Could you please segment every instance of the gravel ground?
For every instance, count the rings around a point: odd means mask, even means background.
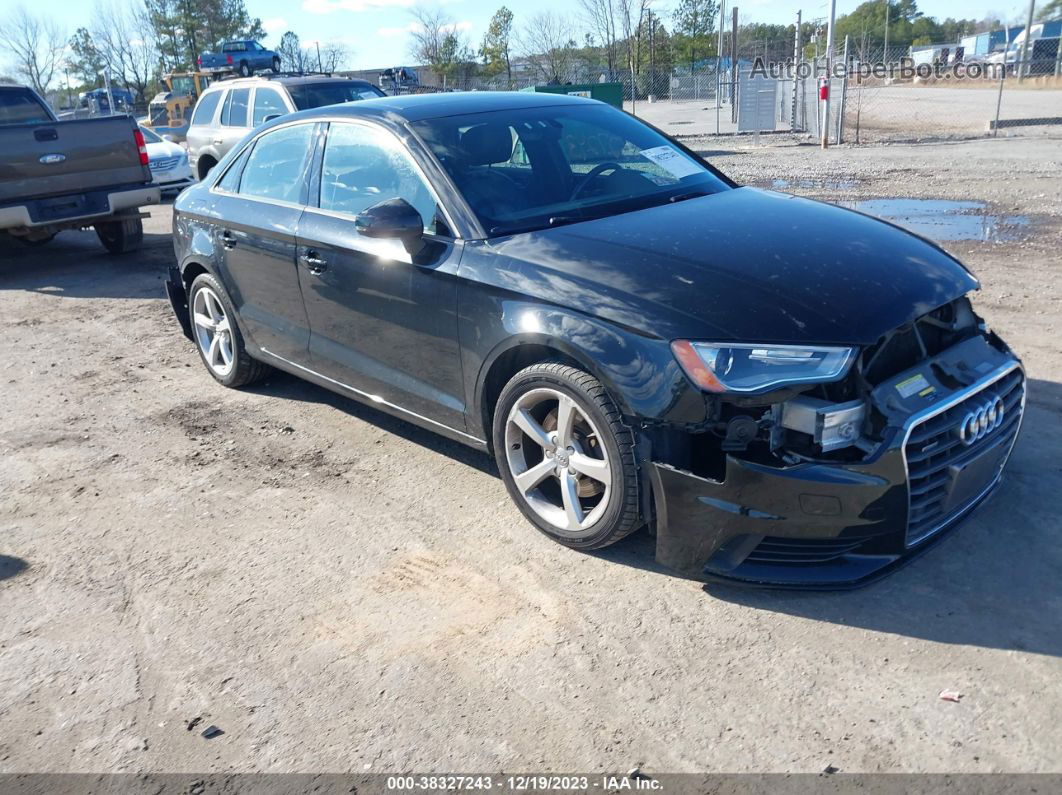
[[[796,594],[704,588],[655,568],[650,541],[640,534],[601,554],[577,554],[537,535],[512,506],[486,457],[290,377],[278,375],[251,391],[226,391],[208,378],[161,296],[164,270],[171,258],[169,207],[153,209],[142,254],[108,259],[90,234],[65,233],[46,248],[0,250],[0,318],[5,338],[0,400],[0,771],[329,771],[478,770],[823,771],[1058,771],[1062,736],[1062,550],[1058,542],[1062,487],[1062,361],[1058,341],[1062,284],[1062,146],[1057,138],[821,150],[781,140],[753,150],[734,140],[701,143],[718,165],[739,180],[767,186],[784,177],[793,191],[823,198],[922,197],[984,200],[992,212],[1029,216],[1020,241],[948,243],[984,280],[977,306],[1025,358],[1031,381],[1027,421],[1002,490],[967,525],[913,564],[870,588],[848,593]],[[964,694],[957,704],[938,698],[945,688]],[[212,724],[225,732],[209,741],[199,733]]]

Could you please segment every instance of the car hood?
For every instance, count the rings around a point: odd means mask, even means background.
[[[776,192],[744,187],[681,202],[488,242],[495,255],[492,279],[500,286],[616,322],[642,333],[665,338],[870,344],[885,333],[978,287],[978,281],[956,260],[933,243],[893,225],[852,210]]]

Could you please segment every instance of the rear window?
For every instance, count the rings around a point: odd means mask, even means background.
[[[0,91],[0,125],[9,124],[22,124],[48,122],[52,121],[51,117],[33,93],[26,89],[9,89]]]
[[[297,109],[301,110],[386,96],[382,91],[368,83],[356,83],[349,81],[335,81],[333,82],[321,82],[287,85],[288,92]]]
[[[215,114],[220,98],[224,92],[219,91],[205,93],[196,105],[194,110],[191,125],[207,125],[211,123]]]

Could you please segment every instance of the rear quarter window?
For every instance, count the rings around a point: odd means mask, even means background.
[[[208,125],[212,122],[221,97],[224,92],[219,91],[205,93],[196,105],[193,113],[191,125]]]

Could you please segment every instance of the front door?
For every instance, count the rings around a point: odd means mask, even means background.
[[[309,327],[300,289],[296,260],[296,233],[304,208],[309,167],[313,153],[315,124],[307,123],[279,128],[263,135],[226,172],[213,192],[217,222],[215,246],[223,258],[222,277],[250,338],[259,347],[287,359],[305,361],[309,335]]]
[[[457,334],[456,274],[461,248],[442,221],[436,223],[437,200],[403,144],[393,134],[372,124],[334,121],[328,129],[321,165],[319,197],[312,197],[298,231],[299,277],[310,326],[310,353],[314,369],[368,396],[458,430],[464,430],[464,392]],[[412,256],[398,240],[368,239],[355,230],[354,216],[372,205],[392,198],[403,198],[419,211],[425,226],[424,251]]]

